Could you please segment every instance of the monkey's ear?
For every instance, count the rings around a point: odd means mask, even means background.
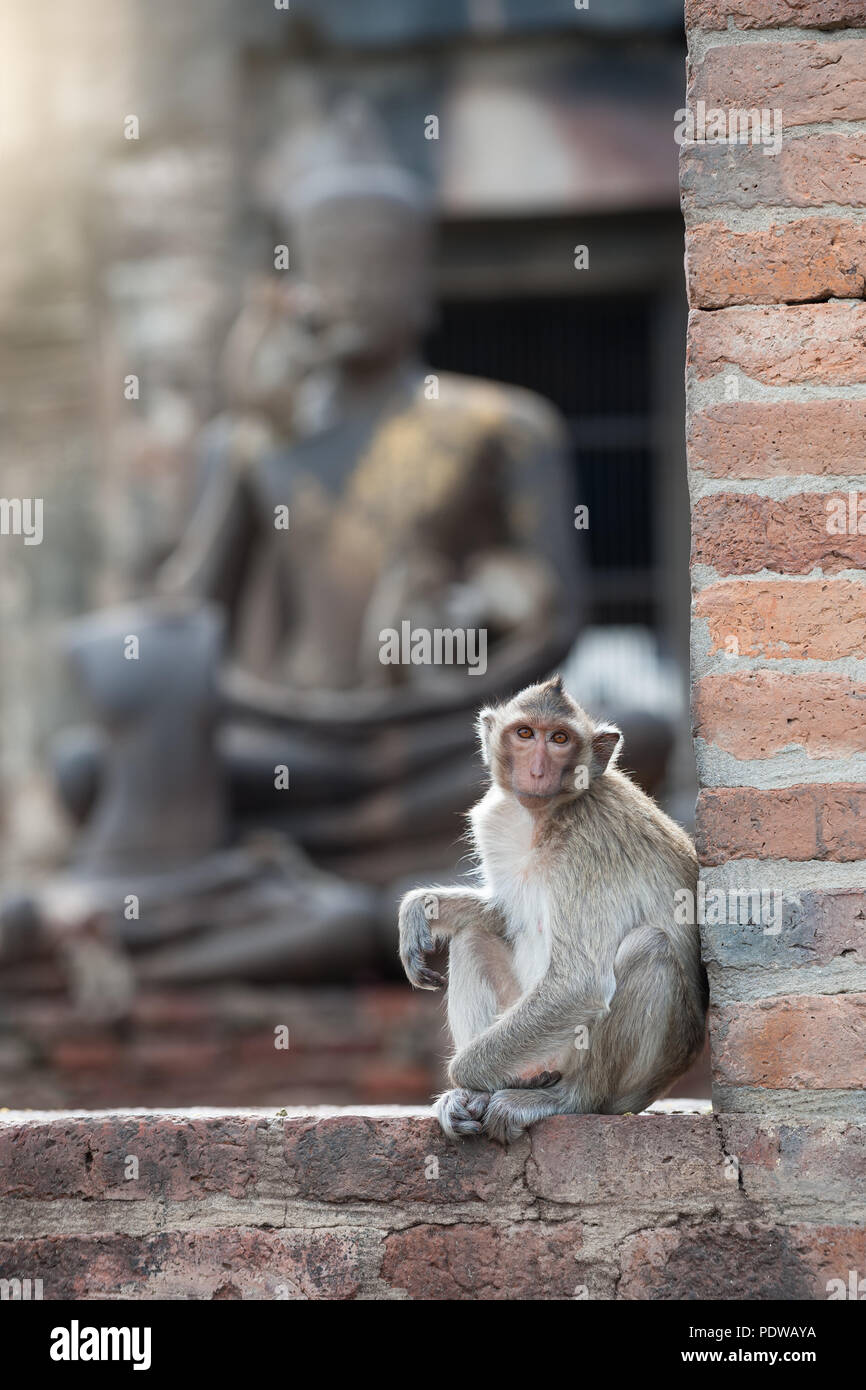
[[[592,738],[593,764],[596,775],[602,774],[617,756],[623,737],[621,731],[613,725],[602,725],[596,727]]]
[[[496,715],[496,711],[491,707],[480,710],[477,721],[477,730],[480,742],[482,758],[485,766],[490,766],[489,741]]]

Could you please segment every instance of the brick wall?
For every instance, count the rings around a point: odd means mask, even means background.
[[[275,987],[231,986],[167,991],[143,990],[133,1000],[129,1015],[114,1023],[85,1018],[68,1003],[60,980],[56,993],[36,995],[0,991],[0,1108],[67,1109],[145,1106],[160,1109],[207,1103],[214,1106],[258,1106],[424,1104],[444,1085],[444,1061],[450,1051],[440,996],[395,983],[346,987]],[[693,1073],[688,1079],[696,1096],[707,1094]]]
[[[856,1183],[863,1166],[863,1127],[844,1121],[776,1123],[766,1117],[655,1113],[631,1117],[567,1116],[544,1120],[508,1150],[488,1142],[449,1144],[429,1114],[192,1113],[150,1114],[0,1115],[0,1171],[6,1174],[1,1202],[0,1279],[42,1279],[42,1298],[321,1299],[822,1299],[844,1296],[866,1267],[866,1212]]]
[[[686,0],[689,40],[688,107],[693,111],[766,109],[781,116],[782,146],[773,154],[758,145],[695,140],[682,145],[681,163],[690,317],[688,356],[688,436],[693,538],[693,719],[699,769],[698,836],[705,890],[725,894],[724,915],[703,928],[711,982],[715,1104],[724,1111],[866,1115],[866,592],[866,169],[866,3],[862,0]],[[763,914],[732,905],[728,893],[736,887],[763,894]]]

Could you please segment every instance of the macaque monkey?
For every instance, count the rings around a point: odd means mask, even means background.
[[[480,887],[430,888],[407,893],[400,906],[400,954],[408,979],[420,989],[444,985],[425,959],[442,941],[449,941],[448,1020],[456,1051],[449,1065],[450,1089],[439,1098],[435,1111],[448,1137],[484,1132],[503,1143],[514,1139],[532,1122],[553,1113],[638,1113],[666,1090],[699,1053],[704,1040],[707,988],[697,927],[676,922],[676,891],[695,892],[699,866],[688,835],[615,766],[622,735],[613,727],[597,724],[566,694],[559,676],[480,713],[478,725],[484,762],[490,769],[491,787],[470,814],[471,835],[480,864]]]

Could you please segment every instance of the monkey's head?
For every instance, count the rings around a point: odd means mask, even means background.
[[[612,725],[599,725],[566,693],[560,675],[544,683],[527,688],[501,706],[482,709],[478,721],[482,755],[495,784],[513,795],[527,809],[538,810],[576,799],[615,760],[623,735]]]

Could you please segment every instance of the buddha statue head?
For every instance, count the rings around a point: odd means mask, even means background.
[[[283,177],[277,200],[279,215],[288,225],[292,264],[314,300],[328,357],[361,363],[395,360],[411,351],[431,317],[430,272],[431,215],[428,195],[418,179],[394,160],[379,124],[365,105],[355,98],[340,105],[295,155],[293,171],[283,162]]]

